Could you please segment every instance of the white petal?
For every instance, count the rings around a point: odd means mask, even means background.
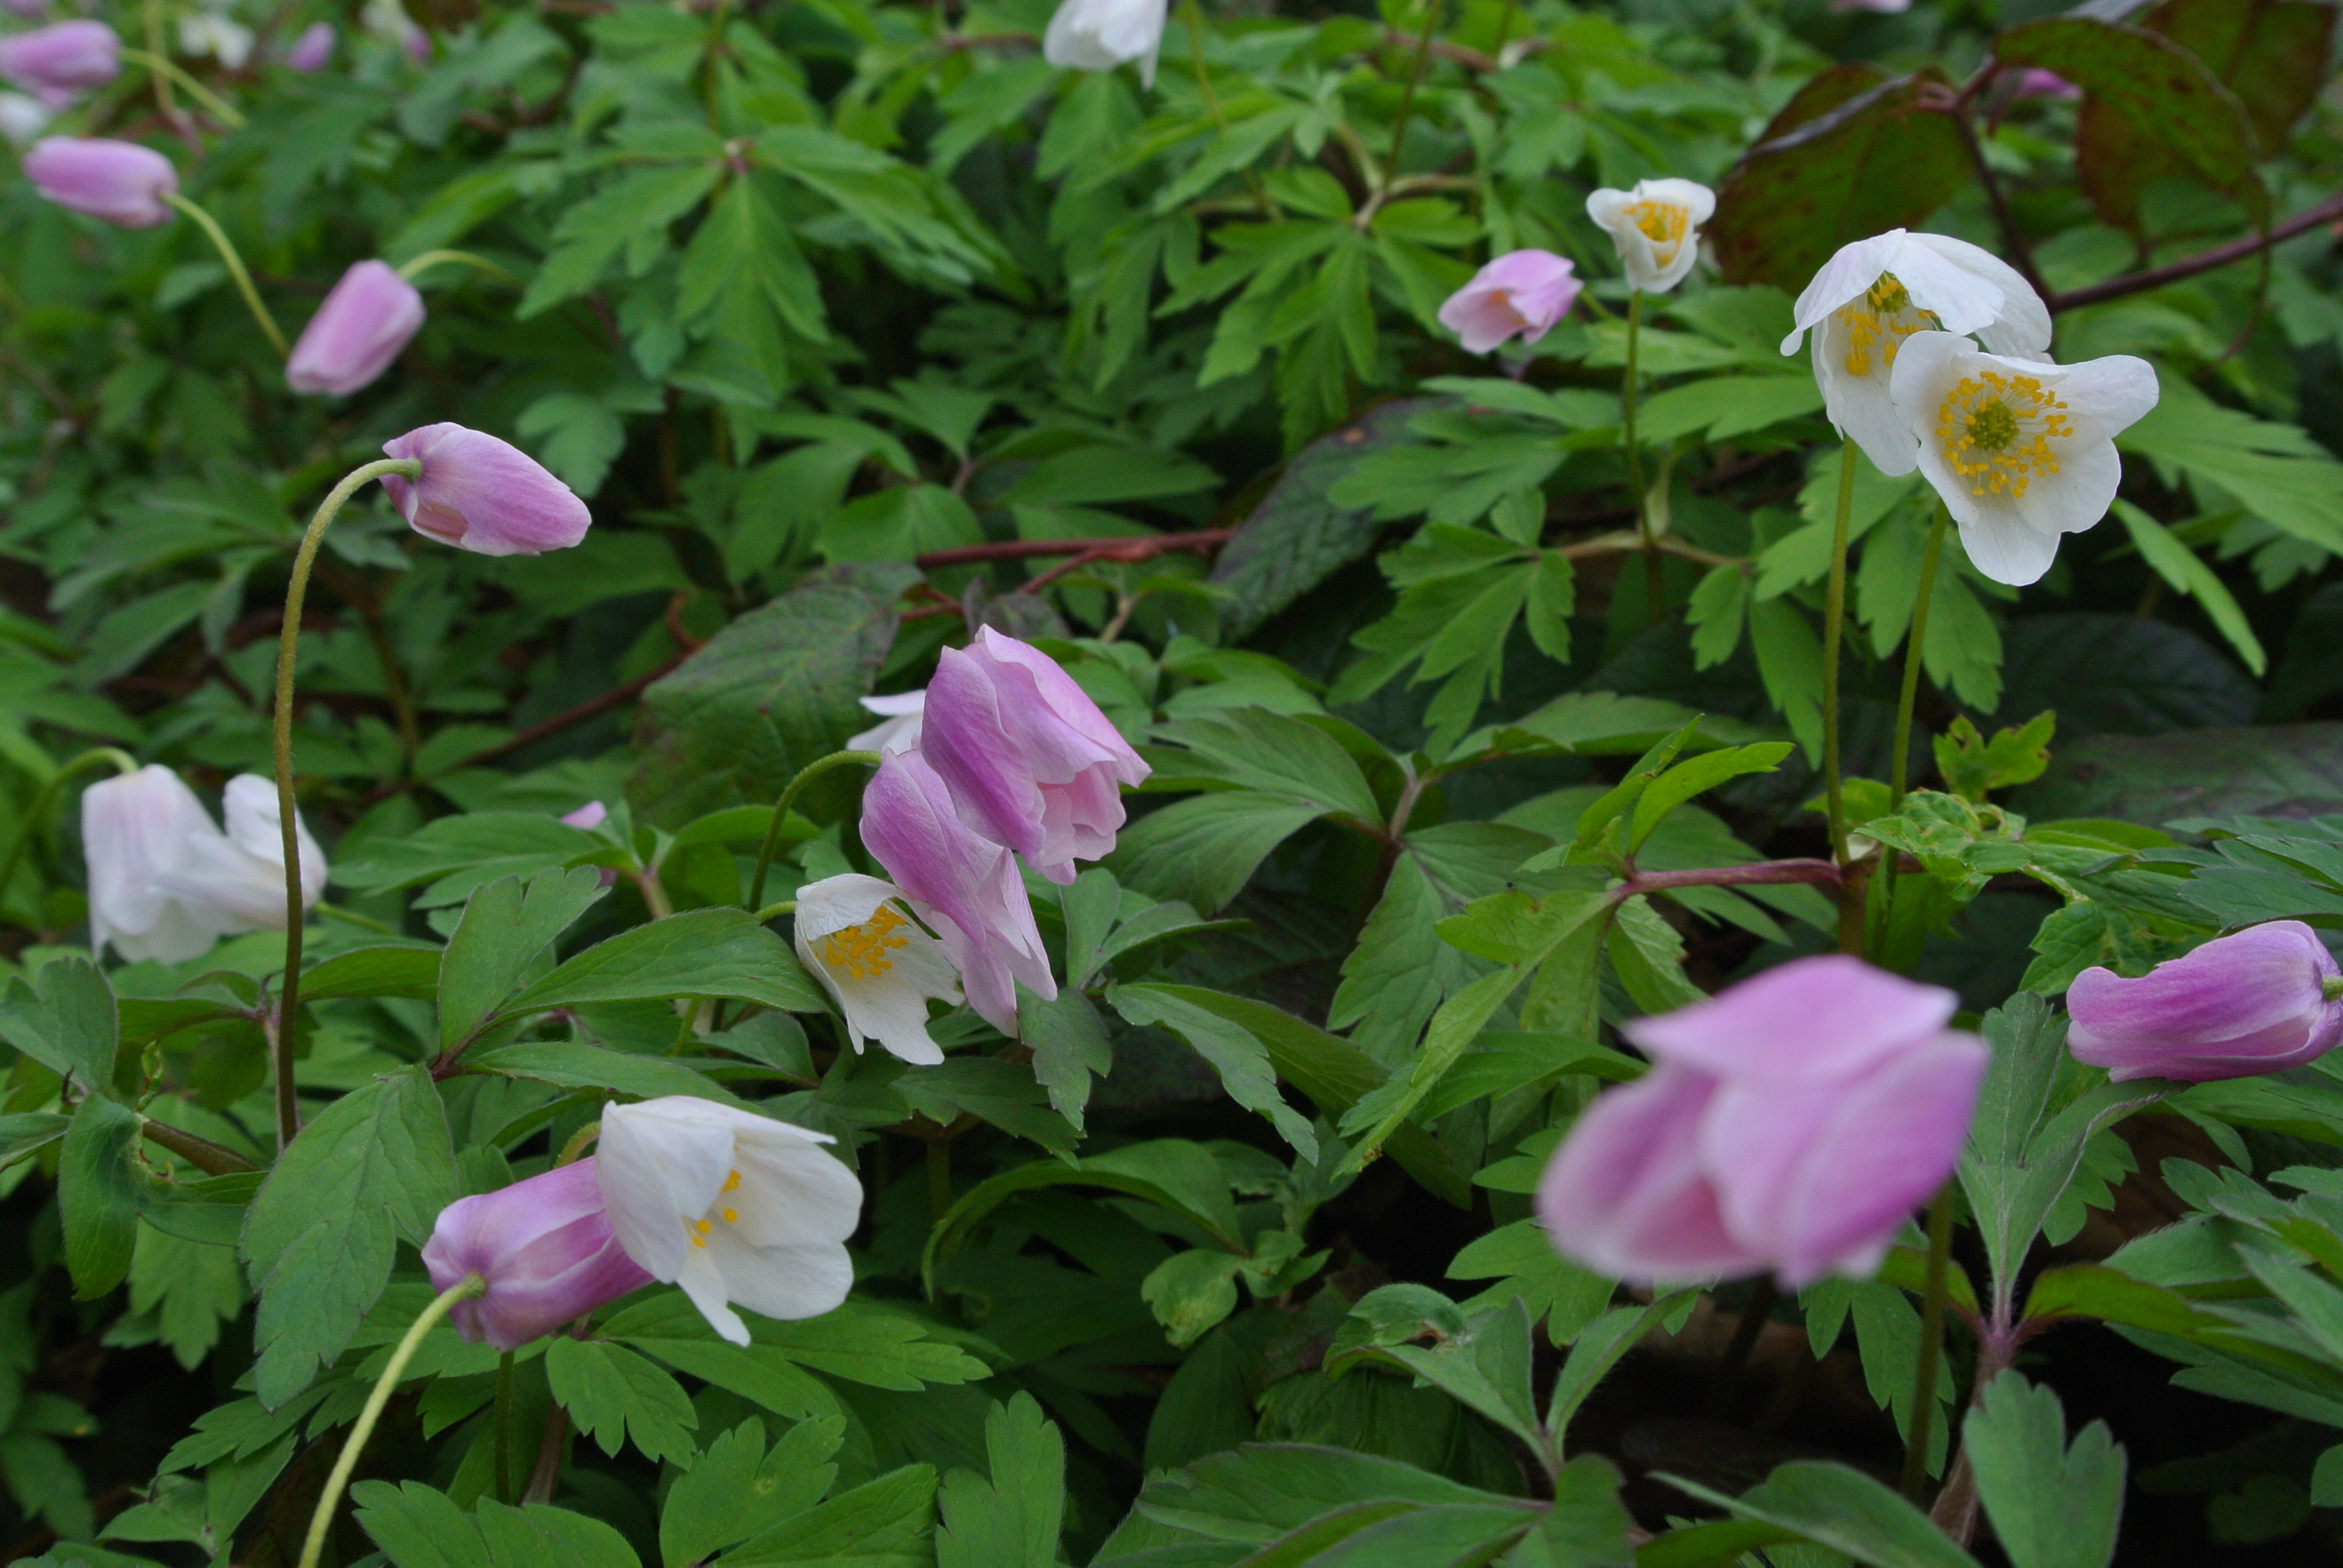
[[[773,1122],[774,1133],[743,1134],[737,1141],[735,1154],[742,1178],[739,1187],[722,1200],[740,1216],[726,1227],[752,1247],[807,1247],[842,1244],[859,1226],[863,1194],[856,1175],[820,1144],[784,1135],[803,1131]]]
[[[623,1250],[641,1267],[661,1281],[677,1281],[689,1253],[687,1225],[706,1211],[733,1169],[733,1129],[729,1108],[684,1097],[669,1097],[628,1106],[605,1104],[598,1149],[597,1171],[612,1229]]]
[[[2066,367],[2055,383],[2079,433],[2087,431],[2109,440],[2142,417],[2157,404],[2161,392],[2154,369],[2147,361],[2131,356],[2110,356]]]
[[[893,884],[878,878],[849,872],[808,884],[799,891],[793,924],[799,938],[818,939],[868,921],[885,900],[905,896]]]
[[[1939,236],[1916,234],[1908,236],[1893,269],[1916,306],[1936,316],[1946,331],[1962,334],[1975,333],[1998,321],[2031,293],[2022,277],[2004,263],[1976,246]]]
[[[1813,337],[1813,359],[1817,383],[1825,397],[1826,414],[1843,436],[1855,441],[1879,471],[1892,477],[1910,473],[1916,460],[1916,439],[1907,428],[1890,392],[1890,372],[1877,346],[1870,353],[1871,369],[1864,376],[1855,376],[1845,367],[1849,349],[1849,327],[1835,314],[1823,322]]]
[[[1663,202],[1685,207],[1693,226],[1704,225],[1714,214],[1716,200],[1715,191],[1696,182],[1680,178],[1666,177],[1639,181],[1634,193],[1637,197]]]
[[[223,808],[226,837],[233,844],[274,866],[280,890],[282,885],[283,850],[279,806],[274,779],[246,773],[230,779],[224,792]],[[301,861],[305,907],[316,904],[329,875],[325,857],[296,809],[296,834]]]
[[[2016,508],[2035,532],[2055,539],[2060,534],[2084,532],[2104,519],[2121,483],[2121,460],[2110,440],[2101,438],[2078,440],[2061,449],[2059,472],[2034,477],[2025,496],[2016,498]]]
[[[1824,321],[1835,311],[1865,292],[1884,271],[1890,271],[1902,248],[1906,231],[1896,229],[1842,246],[1816,274],[1794,306],[1796,329],[1784,340],[1781,350],[1785,356],[1795,353],[1805,332]]]
[[[1910,246],[1990,286],[2001,296],[1992,318],[1962,327],[1942,309],[1936,312],[1950,331],[1975,331],[1993,352],[2036,359],[2046,355],[2054,332],[2046,306],[2016,269],[1983,248],[1948,236],[1916,232],[1909,236]],[[1906,286],[1919,298],[1919,289],[1906,276]],[[1907,260],[1906,266],[1925,265]]]
[[[852,1263],[843,1245],[751,1249],[737,1240],[712,1238],[711,1251],[724,1277],[730,1302],[765,1317],[785,1321],[815,1317],[835,1309],[846,1299],[853,1282]]]
[[[728,1303],[727,1283],[716,1249],[713,1245],[696,1248],[685,1247],[687,1258],[673,1279],[719,1336],[739,1346],[747,1347],[752,1342],[746,1324]]]

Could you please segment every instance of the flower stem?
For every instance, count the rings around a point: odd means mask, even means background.
[[[579,1128],[565,1144],[554,1162],[555,1169],[568,1166],[582,1157],[587,1147],[598,1140],[600,1128],[599,1122],[598,1119]]]
[[[1948,514],[1941,501],[1936,509],[1924,553],[1907,639],[1907,650],[1898,702],[1891,770],[1891,809],[1900,806],[1908,788],[1910,739],[1928,619]]]
[[[299,542],[291,568],[283,615],[275,697],[273,749],[287,900],[286,954],[273,1049],[279,1148],[288,1144],[299,1131],[292,1059],[297,1023],[303,931],[306,913],[293,781],[292,722],[299,628],[307,582],[325,533],[348,498],[367,483],[392,473],[417,479],[422,466],[415,460],[385,458],[361,466],[342,479],[324,498]]]
[[[1929,1209],[1921,1333],[1914,1385],[1914,1403],[1901,1488],[1907,1498],[1918,1503],[1926,1488],[1927,1459],[1941,1354],[1949,1256],[1956,1181],[1949,1179],[1936,1194]]]
[[[241,114],[213,93],[181,67],[158,52],[126,47],[119,50],[120,56],[180,85],[231,129],[241,129],[246,122]]]
[[[364,1447],[407,1366],[430,1329],[458,1302],[485,1293],[488,1285],[481,1275],[470,1274],[436,1297],[418,1316],[397,1344],[362,1409],[319,1497],[299,1561],[299,1568],[317,1568],[336,1507]]]
[[[111,760],[124,776],[137,771],[140,764],[118,748],[102,747],[87,750],[65,762],[40,787],[21,817],[5,854],[0,856],[0,906],[4,906],[8,889],[12,886],[14,875],[31,838],[60,789],[69,778],[99,761]]]
[[[1640,328],[1644,300],[1643,290],[1632,289],[1626,319],[1626,341],[1622,386],[1622,437],[1635,520],[1635,534],[1646,562],[1646,626],[1657,625],[1664,595],[1664,567],[1649,526],[1649,502],[1635,427]]]
[[[855,763],[877,767],[883,759],[880,753],[867,750],[840,750],[809,763],[795,775],[780,794],[758,856],[749,892],[743,907],[753,912],[762,907],[762,893],[789,808],[802,789],[813,779],[832,769]]]
[[[281,357],[289,357],[289,348],[275,320],[260,298],[241,257],[216,221],[201,206],[175,191],[163,192],[164,199],[195,221],[213,242],[257,324]]]
[[[1384,175],[1384,190],[1397,178],[1405,136],[1419,86],[1427,65],[1432,39],[1443,15],[1445,0],[1422,0],[1427,8],[1424,24],[1417,40],[1415,52],[1394,126],[1391,148]]]
[[[499,1503],[509,1503],[511,1500],[509,1464],[514,1365],[514,1353],[507,1351],[499,1356],[493,1420],[492,1454],[494,1468],[494,1495]]]
[[[1844,869],[1848,863],[1844,790],[1841,727],[1841,660],[1850,522],[1857,450],[1852,440],[1844,443],[1824,614],[1821,708],[1823,761],[1828,829],[1833,859]],[[1843,951],[1860,951],[1862,941],[1861,905],[1850,882],[1841,884],[1840,945]]]
[[[433,266],[444,262],[459,262],[503,281],[518,285],[524,281],[508,269],[474,253],[454,249],[432,249],[420,254],[399,265],[396,269],[401,277],[409,281]]]

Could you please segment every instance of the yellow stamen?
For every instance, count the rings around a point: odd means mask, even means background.
[[[739,1189],[742,1180],[741,1173],[736,1170],[729,1171],[728,1177],[720,1191],[728,1192]]]
[[[1680,205],[1648,199],[1632,204],[1624,210],[1634,226],[1657,246],[1671,248],[1683,241],[1689,227],[1689,211]]]
[[[893,960],[884,956],[890,950],[908,947],[910,936],[890,934],[909,924],[893,908],[882,905],[869,920],[860,925],[847,927],[820,939],[814,946],[820,958],[830,969],[860,980],[874,979],[893,968]]]
[[[1891,273],[1883,273],[1858,300],[1841,308],[1837,314],[1848,328],[1848,347],[1843,363],[1849,376],[1866,377],[1873,370],[1871,349],[1879,347],[1883,367],[1892,369],[1903,340],[1919,330],[1942,330],[1942,322],[1934,313],[1916,308],[1905,286]]]
[[[2065,403],[2037,377],[1986,369],[1961,378],[1939,405],[1936,434],[1946,461],[1976,496],[2023,497],[2035,476],[2058,474],[2061,463],[2050,442],[2075,437]]]
[[[721,1212],[721,1216],[726,1223],[737,1223],[739,1217],[739,1211],[731,1208],[726,1208]]]

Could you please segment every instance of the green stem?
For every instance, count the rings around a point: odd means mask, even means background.
[[[784,914],[793,913],[797,906],[796,900],[785,900],[761,908],[755,911],[755,918],[759,924],[766,923]]]
[[[364,1447],[407,1366],[430,1329],[458,1302],[486,1293],[487,1284],[481,1275],[470,1274],[436,1297],[418,1316],[397,1344],[364,1405],[318,1499],[299,1562],[299,1568],[316,1568],[337,1503]]]
[[[461,263],[506,282],[518,285],[525,281],[508,269],[474,253],[453,249],[434,249],[423,253],[398,266],[396,270],[402,278],[410,281],[431,266],[443,262]]]
[[[1930,1205],[1927,1228],[1928,1249],[1926,1264],[1921,1335],[1914,1384],[1914,1405],[1902,1481],[1903,1493],[1916,1503],[1922,1500],[1926,1479],[1926,1466],[1941,1352],[1956,1184],[1948,1180]]]
[[[1947,509],[1939,502],[1926,544],[1908,636],[1906,657],[1899,695],[1891,770],[1891,809],[1900,806],[1908,788],[1910,739],[1930,608],[1948,517]]]
[[[1412,65],[1394,126],[1391,150],[1384,173],[1384,190],[1397,178],[1404,137],[1420,83],[1427,64],[1432,38],[1443,14],[1445,0],[1423,0],[1426,9],[1425,22],[1418,38]]]
[[[185,88],[219,119],[232,129],[241,129],[246,123],[241,114],[213,93],[181,67],[159,53],[125,46],[118,52],[122,59],[141,65]]]
[[[1824,615],[1821,716],[1823,733],[1823,760],[1828,827],[1833,859],[1844,869],[1848,864],[1841,736],[1841,663],[1850,520],[1858,449],[1851,440],[1844,443]],[[1842,883],[1840,930],[1842,951],[1861,950],[1861,902],[1850,896],[1849,884]],[[1852,916],[1853,946],[1848,946]]]
[[[159,0],[144,0],[142,11],[148,54],[161,58],[165,49],[163,21]],[[156,95],[157,109],[165,120],[176,127],[180,127],[180,117],[172,95],[170,75],[154,74],[149,77]]]
[[[493,1422],[494,1495],[499,1503],[509,1503],[511,1500],[509,1464],[514,1365],[514,1353],[507,1351],[499,1356]]]
[[[165,191],[164,199],[195,221],[204,230],[216,248],[253,316],[281,358],[289,357],[290,350],[282,334],[259,296],[239,255],[216,220],[201,206],[175,191]]]
[[[757,859],[750,890],[743,908],[753,911],[762,907],[762,893],[789,808],[802,789],[814,778],[834,768],[855,764],[879,766],[884,759],[879,752],[861,750],[840,750],[808,764],[795,775],[780,794]]]
[[[598,1119],[580,1127],[566,1143],[554,1162],[554,1168],[565,1167],[582,1157],[587,1147],[598,1139],[600,1129]]]
[[[1632,289],[1626,320],[1626,342],[1622,389],[1622,436],[1635,518],[1635,532],[1645,558],[1647,602],[1646,626],[1657,625],[1664,595],[1664,566],[1649,527],[1649,505],[1635,426],[1640,327],[1644,299],[1643,291]]]
[[[40,787],[21,817],[5,854],[0,856],[0,907],[4,905],[18,865],[35,830],[65,782],[74,775],[100,760],[112,760],[123,776],[138,771],[140,764],[118,748],[102,747],[85,751],[63,764]]]
[[[275,1040],[276,1106],[279,1148],[290,1143],[299,1129],[292,1057],[296,1032],[306,902],[302,884],[292,757],[292,722],[299,629],[307,583],[325,533],[348,498],[367,483],[394,473],[412,480],[419,477],[422,465],[412,459],[385,459],[365,464],[344,477],[325,498],[298,544],[291,568],[283,615],[275,696],[273,749],[287,900],[286,950]]]

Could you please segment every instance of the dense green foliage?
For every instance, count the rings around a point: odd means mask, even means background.
[[[501,1402],[495,1352],[433,1330],[368,1449],[328,1562],[1111,1568],[1976,1562],[1888,1489],[1912,1424],[1925,1277],[1916,1227],[1875,1281],[1635,1295],[1554,1255],[1529,1213],[1543,1160],[1597,1090],[1644,1070],[1613,1030],[1838,935],[1825,882],[1637,884],[1641,876],[1823,856],[1824,618],[1842,457],[1805,356],[1782,357],[1794,296],[1838,246],[1899,225],[1964,236],[2022,266],[2055,307],[2059,360],[2146,356],[2162,400],[2126,435],[2123,498],[2030,588],[1989,581],[1949,538],[1926,608],[1910,797],[1895,802],[1892,729],[1936,500],[1921,478],[1855,475],[1843,707],[1848,820],[1909,867],[1851,904],[1875,960],[1958,990],[1996,1056],[1969,1155],[1928,1459],[2016,1568],[2332,1557],[2343,1483],[2343,1082],[2324,1066],[2167,1092],[2120,1088],[2065,1055],[2056,998],[2092,963],[2135,974],[2237,924],[2343,916],[2343,327],[2334,8],[2317,0],[2174,0],[2057,16],[2021,0],[1838,13],[1808,0],[1409,0],[1175,11],[1154,81],[1045,64],[1049,2],[415,0],[433,53],[417,63],[380,0],[319,74],[271,64],[312,13],[278,7],[244,69],[179,56],[241,126],[135,64],[60,126],[165,150],[290,325],[356,260],[419,258],[429,321],[387,376],[348,399],[300,398],[195,223],[124,231],[0,188],[0,828],[25,844],[0,874],[10,961],[0,1134],[0,1543],[58,1563],[291,1563],[345,1431],[429,1292],[415,1253],[444,1203],[544,1169],[609,1095],[733,1098],[837,1136],[870,1196],[847,1306],[726,1346],[663,1286],[522,1352]],[[962,1009],[937,1020],[942,1067],[847,1051],[825,996],[743,904],[779,790],[984,624],[1055,655],[1156,767],[1112,858],[1034,899],[1062,990],[1009,1041]],[[116,745],[206,786],[268,769],[279,601],[309,509],[392,435],[446,419],[514,440],[587,498],[596,527],[575,550],[492,560],[420,539],[369,489],[327,534],[301,635],[295,753],[303,810],[333,861],[292,1030],[306,1130],[279,1154],[267,1082],[282,936],[241,936],[187,963],[91,966],[70,757]],[[1621,436],[1629,296],[1585,194],[1659,175],[1719,187],[1710,265],[1642,308],[1634,453]],[[1466,356],[1434,313],[1483,261],[1529,246],[1573,257],[1588,292],[1534,355]],[[867,861],[845,769],[799,796],[763,900]],[[110,16],[128,41],[168,42],[188,5],[153,0]],[[2056,71],[2085,95],[2019,95],[2021,66]]]

